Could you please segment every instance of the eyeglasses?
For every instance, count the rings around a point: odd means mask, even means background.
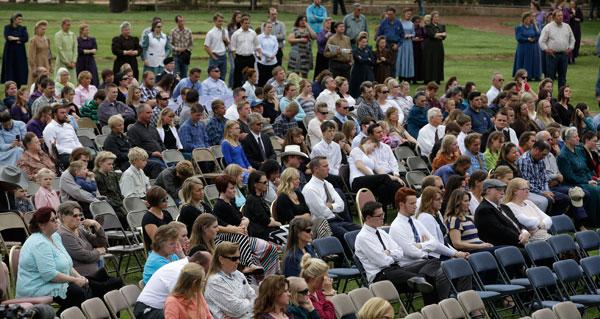
[[[298,290],[298,294],[304,295],[308,295],[309,291],[309,290],[307,287],[306,289],[299,291]]]
[[[346,110],[350,109],[350,107],[342,107],[342,109]]]
[[[526,191],[530,191],[530,188],[526,187],[528,188],[519,188],[518,190]]]
[[[386,215],[385,214],[382,214],[378,215],[373,215],[372,218],[382,218]]]
[[[381,91],[381,93],[386,94],[390,93],[388,92],[390,91]]]
[[[306,228],[301,231],[305,232],[310,233],[312,232],[312,228]]]
[[[221,256],[224,258],[228,259],[233,262],[236,262],[240,260],[240,256]]]
[[[241,98],[245,100],[249,97],[246,96],[242,96]]]
[[[522,76],[521,79],[527,79],[527,76]]]
[[[394,85],[393,88],[400,88],[400,85]]]
[[[499,79],[497,80],[503,82],[505,80],[503,79]]]

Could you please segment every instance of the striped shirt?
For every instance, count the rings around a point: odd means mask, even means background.
[[[461,241],[474,244],[483,243],[480,239],[478,235],[478,231],[471,217],[465,216],[463,221],[458,217],[452,217],[447,221],[447,225],[449,230],[459,230],[461,233]]]

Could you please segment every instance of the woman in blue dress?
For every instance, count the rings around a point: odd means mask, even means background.
[[[408,80],[413,78],[415,73],[414,65],[413,48],[412,39],[415,35],[415,30],[412,20],[411,22],[412,14],[412,8],[407,8],[403,10],[403,19],[400,21],[404,31],[404,38],[400,46],[396,62],[396,76],[401,80]]]
[[[527,12],[522,15],[522,23],[515,28],[515,36],[518,43],[513,67],[513,77],[517,70],[522,68],[527,70],[530,79],[539,80],[541,76],[541,55],[538,43],[538,39],[540,35],[540,31],[537,26],[534,20],[534,17],[531,13]]]
[[[243,150],[242,145],[238,142],[241,132],[239,122],[230,120],[226,122],[224,130],[224,138],[221,144],[221,148],[225,165],[236,164],[240,166],[244,170],[243,175],[243,180],[244,184],[247,184],[248,174],[253,170]]]
[[[4,27],[4,35],[6,42],[4,48],[2,59],[2,70],[0,82],[4,83],[8,81],[13,81],[20,87],[27,84],[28,76],[28,62],[26,53],[25,44],[28,40],[28,33],[26,27],[22,25],[23,21],[23,17],[21,13],[15,13],[10,19],[10,23]]]

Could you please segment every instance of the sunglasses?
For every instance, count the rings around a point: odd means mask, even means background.
[[[326,115],[330,113],[328,112],[320,112],[322,111],[318,112],[324,115]]]
[[[58,221],[58,217],[53,217],[49,219],[49,222],[57,222]]]
[[[235,262],[239,261],[241,257],[239,256],[221,256],[224,258],[228,259],[233,262]]]
[[[305,232],[310,233],[312,232],[312,228],[306,228],[301,231]]]
[[[266,181],[258,181],[257,183],[263,184],[267,184],[269,182],[265,180]]]
[[[309,291],[309,290],[307,287],[306,289],[299,291],[298,290],[298,294],[304,295],[308,295]]]
[[[167,203],[168,201],[168,197],[166,197],[162,199],[163,204],[164,203]]]

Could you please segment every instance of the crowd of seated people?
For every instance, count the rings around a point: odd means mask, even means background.
[[[31,234],[22,245],[16,288],[16,297],[52,296],[60,311],[124,285],[122,279],[109,276],[104,260],[110,242],[91,208],[103,201],[113,209],[124,230],[131,231],[125,201],[142,201],[141,237],[147,257],[142,272],[145,287],[134,308],[137,318],[183,317],[218,318],[336,318],[331,298],[336,293],[327,263],[319,258],[312,239],[334,236],[347,254],[362,263],[368,283],[390,280],[399,292],[420,292],[426,305],[448,298],[451,286],[441,267],[442,261],[511,246],[520,247],[551,238],[552,215],[568,214],[578,231],[600,226],[600,162],[597,147],[600,117],[592,117],[586,104],[571,105],[574,93],[563,82],[553,98],[554,77],[543,80],[536,95],[527,80],[527,73],[519,70],[514,82],[501,86],[502,73],[494,73],[488,94],[469,81],[463,86],[452,76],[444,89],[439,79],[428,79],[410,95],[410,84],[392,77],[366,75],[349,79],[353,59],[371,59],[364,45],[366,35],[344,36],[344,23],[316,19],[323,7],[315,0],[308,16],[298,18],[293,34],[308,34],[307,43],[291,36],[293,58],[287,70],[280,64],[286,29],[271,9],[259,44],[247,14],[235,14],[229,27],[223,27],[223,16],[216,14],[205,44],[210,56],[207,79],[203,80],[200,69],[181,64],[186,45],[165,45],[161,52],[153,41],[166,41],[160,18],[139,38],[131,36],[131,24],[124,22],[111,50],[117,57],[114,70],[102,71],[102,83],[94,83],[98,71],[58,68],[55,83],[41,68],[31,80],[31,97],[13,81],[5,82],[7,108],[0,108],[0,178],[6,179],[16,172],[20,180],[0,197],[0,205],[23,214],[33,212],[28,226]],[[319,41],[319,54],[332,55],[331,67],[315,75],[315,82],[307,80],[302,60],[314,35]],[[379,44],[393,39],[393,7],[381,27]],[[172,41],[187,43],[183,17],[179,16]],[[82,132],[105,133],[103,146],[82,138]],[[197,149],[213,154],[214,161],[198,161]],[[380,303],[364,311],[388,313],[387,305]],[[136,57],[141,55],[145,63],[140,84]],[[344,235],[358,231],[354,248],[349,246]],[[472,282],[465,280],[454,284],[460,290],[472,289]],[[226,64],[234,62],[230,83],[225,82]],[[368,191],[373,196],[366,204],[356,193]],[[349,45],[338,54],[321,49]],[[167,154],[180,153],[175,163]],[[255,56],[260,60],[257,71],[253,68]],[[369,68],[372,63],[362,62],[357,66]],[[79,87],[69,83],[77,77]],[[353,49],[349,43],[363,43]],[[388,220],[389,232],[382,229]],[[156,54],[166,59],[148,58]]]

